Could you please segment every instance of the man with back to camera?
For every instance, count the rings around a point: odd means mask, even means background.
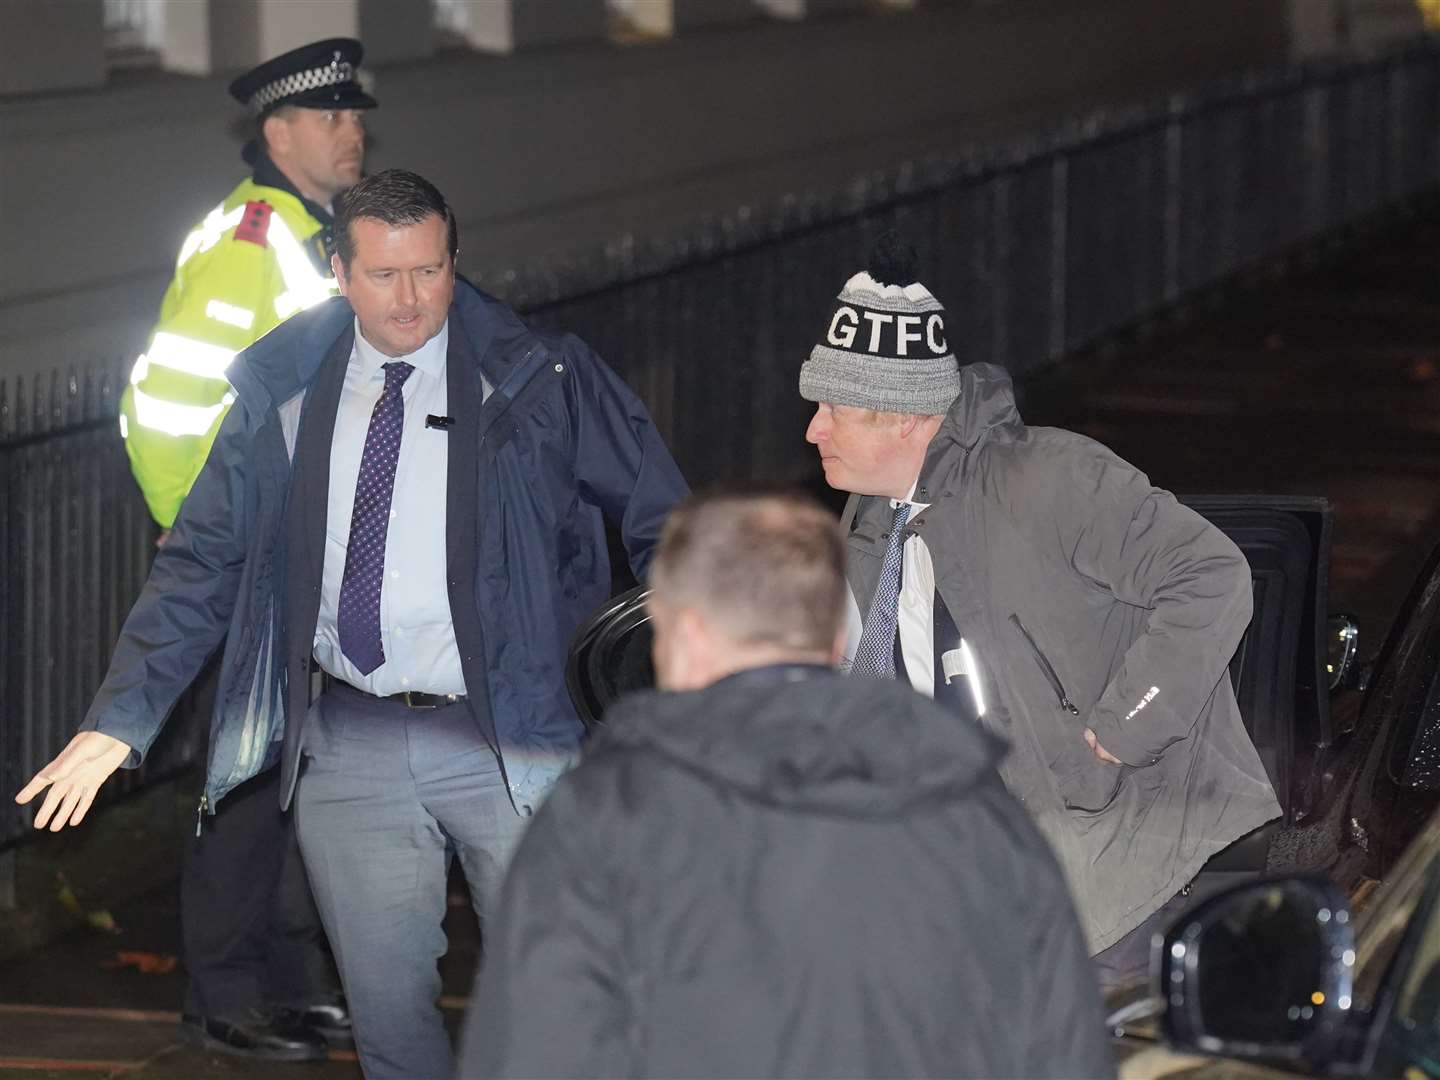
[[[686,487],[641,403],[577,337],[534,331],[510,309],[454,277],[457,233],[453,212],[435,187],[414,173],[389,169],[348,191],[337,213],[334,268],[344,295],[288,320],[240,356],[230,374],[237,400],[124,629],[109,673],[80,735],[17,796],[26,803],[50,785],[35,825],[55,829],[82,818],[99,784],[119,765],[139,765],[170,706],[222,635],[226,639],[206,795],[211,805],[270,761],[280,760],[282,807],[294,796],[299,843],[350,1002],[361,1065],[368,1077],[448,1077],[455,1063],[437,1004],[449,851],[458,854],[483,922],[525,820],[578,751],[583,729],[564,688],[565,646],[582,619],[610,593],[604,516],[618,523],[633,570],[643,574],[664,518]],[[311,657],[328,676],[328,690],[311,702]]]
[[[882,238],[871,267],[845,282],[821,340],[800,370],[800,395],[818,405],[807,432],[832,487],[853,493],[846,510],[849,583],[856,603],[847,653],[853,676],[904,680],[1012,743],[1000,774],[1034,816],[1065,869],[1106,990],[1145,976],[1151,938],[1210,856],[1281,812],[1261,762],[1242,722],[1226,669],[1252,614],[1251,574],[1243,555],[1223,533],[1104,447],[1071,431],[1026,426],[1018,416],[1008,373],[989,363],[959,368],[947,340],[944,309],[913,275],[913,253],[893,234]]]
[[[332,215],[334,199],[362,175],[364,147],[363,113],[378,104],[356,81],[364,48],[354,39],[337,38],[306,44],[263,63],[232,81],[229,92],[253,117],[254,136],[242,153],[252,172],[186,236],[145,353],[137,359],[121,402],[120,424],[133,473],[164,539],[203,464],[234,394],[225,375],[236,354],[292,314],[334,295]],[[210,823],[185,843],[181,874],[182,955],[188,979],[180,1032],[186,1040],[220,1052],[277,1060],[323,1059],[327,1044],[351,1046],[349,1022],[295,841],[292,818],[277,808],[278,772],[272,769],[235,790]],[[196,711],[209,712],[214,692],[213,669],[197,683]]]
[[[1004,743],[893,682],[847,680],[832,669],[843,641],[844,550],[835,517],[804,496],[722,494],[681,503],[667,521],[650,575],[655,667],[661,691],[629,697],[611,709],[581,763],[557,785],[517,852],[465,1026],[461,1077],[1106,1077],[1114,1073],[1099,1000],[1065,881],[1047,845],[995,772]]]

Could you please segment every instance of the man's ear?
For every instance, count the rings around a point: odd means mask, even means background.
[[[345,268],[339,255],[336,253],[331,255],[331,267],[339,288],[341,295],[348,297],[348,281],[345,272]]]
[[[280,113],[276,111],[265,118],[261,125],[262,139],[265,147],[271,151],[283,154],[288,152],[290,145],[290,138],[291,134],[288,122]]]
[[[698,611],[691,607],[680,608],[677,614],[676,625],[679,640],[689,655],[696,658],[707,658],[713,647],[713,639],[706,621]]]
[[[900,427],[900,436],[907,439],[918,435],[928,443],[930,439],[938,428],[943,417],[934,417],[916,414],[901,414]]]
[[[670,681],[672,689],[685,690],[701,689],[713,682],[716,659],[716,640],[704,618],[695,609],[686,607],[675,610],[671,628]]]

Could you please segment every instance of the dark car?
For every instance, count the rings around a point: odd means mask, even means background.
[[[1357,914],[1344,890],[1325,876],[1299,874],[1250,882],[1204,900],[1180,917],[1156,946],[1154,998],[1137,1002],[1113,1019],[1123,1077],[1252,1078],[1295,1075],[1392,1078],[1440,1077],[1440,817],[1431,817],[1369,904]],[[1153,1044],[1157,1018],[1165,1046]]]
[[[1440,551],[1437,546],[1412,587],[1370,672],[1355,719],[1338,726],[1337,745],[1320,756],[1334,765],[1320,775],[1321,788],[1334,793],[1326,813],[1309,828],[1309,842],[1294,846],[1328,863],[1331,874],[1295,873],[1244,884],[1201,902],[1183,914],[1156,945],[1153,986],[1117,1005],[1110,1018],[1123,1061],[1122,1076],[1253,1077],[1284,1075],[1368,1077],[1440,1077],[1440,813],[1436,812],[1440,778]],[[1355,888],[1368,877],[1385,879],[1371,897]],[[1146,1045],[1159,1031],[1167,1045]]]
[[[1218,854],[1206,868],[1245,880],[1258,874],[1300,870],[1324,871],[1349,892],[1383,877],[1435,808],[1440,776],[1440,549],[1431,557],[1401,609],[1379,657],[1363,668],[1355,662],[1358,630],[1351,619],[1327,611],[1332,512],[1322,497],[1191,496],[1183,500],[1228,534],[1244,552],[1252,569],[1255,614],[1229,668],[1243,716],[1280,801],[1283,816]],[[616,598],[586,621],[572,644],[567,675],[570,693],[588,726],[602,723],[604,708],[623,692],[653,685],[645,589],[637,588]],[[1346,686],[1343,708],[1332,709],[1333,692]]]
[[[1251,563],[1255,614],[1229,668],[1244,718],[1282,804],[1283,817],[1218,854],[1208,868],[1232,871],[1239,885],[1197,903],[1175,923],[1157,949],[1154,984],[1133,987],[1112,997],[1110,1020],[1125,1077],[1251,1078],[1293,1075],[1440,1077],[1440,646],[1440,545],[1430,554],[1373,661],[1356,664],[1357,629],[1352,619],[1328,613],[1331,508],[1324,499],[1204,496],[1184,500],[1233,538]],[[653,685],[644,589],[633,589],[594,614],[575,638],[567,674],[571,693],[588,725],[601,724],[605,707],[623,692]]]

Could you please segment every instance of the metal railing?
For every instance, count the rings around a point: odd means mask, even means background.
[[[1318,62],[1250,73],[1139,108],[1096,112],[1048,133],[979,147],[859,177],[841,192],[793,197],[765,210],[747,208],[651,243],[628,238],[584,259],[543,263],[478,280],[544,324],[573,330],[599,350],[645,399],[689,476],[701,479],[793,481],[812,463],[800,443],[809,410],[796,394],[797,365],[818,339],[830,301],[850,274],[864,267],[874,238],[887,227],[899,227],[920,251],[920,277],[947,307],[947,333],[962,362],[988,360],[1023,375],[1211,285],[1431,191],[1440,179],[1440,47],[1424,38],[1378,57]]]
[[[859,177],[839,193],[790,197],[766,208],[746,208],[653,241],[620,241],[586,258],[536,263],[477,279],[543,325],[575,331],[597,348],[646,401],[692,483],[726,480],[800,482],[815,466],[802,438],[810,409],[795,391],[798,365],[817,339],[830,301],[886,227],[900,227],[919,249],[922,279],[949,308],[948,337],[963,361],[988,359],[1023,374],[1236,273],[1430,192],[1440,178],[1440,50],[1427,39],[1373,58],[1334,60],[1247,75],[1144,107],[1090,114],[1058,130]],[[36,383],[0,383],[0,846],[23,834],[23,819],[10,802],[16,786],[68,739],[96,687],[125,611],[139,589],[149,558],[150,525],[132,482],[112,418],[129,359],[50,374]],[[194,724],[155,761],[160,768],[186,761],[196,745]]]
[[[118,397],[129,367],[129,360],[52,372],[37,379],[0,380],[0,847],[24,834],[28,814],[17,811],[12,798],[27,778],[62,748],[85,713],[102,678],[120,627],[148,572],[154,529],[133,481],[116,423]],[[178,723],[143,771],[121,774],[115,791],[130,790],[156,775],[187,764],[204,733],[193,723]]]

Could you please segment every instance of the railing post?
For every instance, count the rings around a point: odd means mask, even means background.
[[[1006,366],[1010,345],[1009,323],[1012,277],[1015,272],[1013,253],[1012,191],[1014,184],[1013,172],[1008,168],[991,175],[989,180],[992,266],[990,297],[991,327],[990,362]]]
[[[1049,336],[1047,346],[1047,360],[1057,359],[1067,351],[1068,230],[1069,216],[1069,159],[1066,149],[1056,148],[1051,162],[1050,185],[1050,222],[1051,228],[1049,310]]]
[[[1180,297],[1184,175],[1184,125],[1186,110],[1182,99],[1177,95],[1169,98],[1164,131],[1163,198],[1162,221],[1162,292],[1164,303],[1175,303]]]

